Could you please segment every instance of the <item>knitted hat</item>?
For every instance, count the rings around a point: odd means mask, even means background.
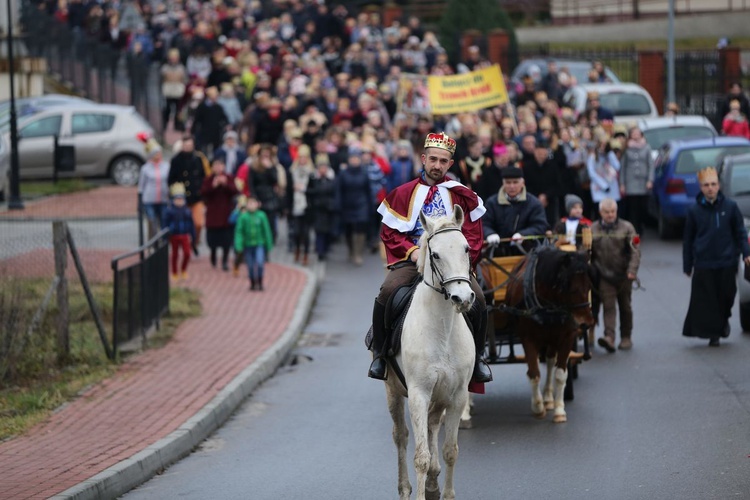
[[[564,198],[565,209],[567,213],[571,213],[570,212],[574,205],[578,204],[582,206],[583,202],[581,198],[576,195],[572,194],[567,194]]]

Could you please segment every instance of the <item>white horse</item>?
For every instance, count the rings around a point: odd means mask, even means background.
[[[470,265],[469,246],[460,229],[464,220],[464,211],[456,204],[452,216],[432,219],[420,215],[420,221],[425,231],[420,240],[418,268],[423,279],[416,289],[403,326],[401,349],[395,360],[402,370],[407,387],[403,386],[397,376],[389,376],[385,383],[389,409],[394,423],[393,436],[398,455],[398,489],[401,500],[409,499],[412,489],[409,481],[406,458],[408,434],[404,411],[404,398],[408,396],[408,404],[415,441],[414,463],[417,474],[417,499],[440,499],[438,478],[441,468],[438,452],[438,434],[445,413],[445,440],[442,451],[446,469],[443,499],[455,499],[453,479],[454,468],[458,455],[457,441],[460,417],[468,404],[468,386],[472,373],[475,357],[472,335],[462,313],[470,310],[475,297],[470,285]]]

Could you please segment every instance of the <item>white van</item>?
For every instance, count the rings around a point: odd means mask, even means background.
[[[588,106],[588,95],[595,93],[599,94],[600,106],[613,112],[615,119],[615,123],[631,124],[640,119],[659,116],[657,108],[652,98],[644,88],[634,83],[604,83],[590,84],[578,84],[567,91],[563,99],[563,105],[570,107],[574,110],[577,116],[584,112]]]

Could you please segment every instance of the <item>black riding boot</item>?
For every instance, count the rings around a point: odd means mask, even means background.
[[[373,310],[372,337],[371,350],[373,354],[373,359],[368,372],[368,377],[380,380],[386,380],[387,376],[387,367],[384,355],[384,345],[386,340],[385,317],[385,307],[375,300]]]
[[[486,339],[487,322],[488,318],[486,309],[481,311],[472,308],[470,315],[472,320],[474,340],[476,352],[475,363],[472,378],[473,382],[482,383],[493,381],[493,377],[489,366],[484,359],[484,355]]]

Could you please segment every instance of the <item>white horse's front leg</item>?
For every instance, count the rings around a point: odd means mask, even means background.
[[[546,358],[547,369],[544,389],[543,394],[543,399],[546,411],[554,409],[554,396],[553,392],[554,388],[553,383],[553,376],[555,372],[555,365],[558,357],[556,356]]]
[[[459,451],[457,440],[458,438],[458,430],[461,418],[462,408],[468,406],[469,394],[467,390],[464,394],[465,401],[457,400],[456,405],[447,409],[445,417],[445,441],[443,447],[443,456],[446,466],[444,493],[443,499],[448,500],[455,500],[454,478],[455,464],[457,460]]]
[[[426,479],[430,464],[429,436],[428,435],[428,423],[429,400],[426,396],[415,391],[410,391],[408,402],[409,409],[412,425],[412,430],[414,434],[415,448],[414,464],[417,475],[417,492],[416,496],[417,500],[425,500]]]
[[[473,425],[472,420],[471,414],[472,400],[472,394],[467,392],[468,396],[460,419],[460,423],[459,427],[462,429],[471,429]]]
[[[404,398],[400,395],[395,393],[386,382],[386,389],[388,406],[393,422],[392,438],[397,448],[398,472],[398,490],[400,500],[406,500],[410,499],[412,488],[409,481],[406,457],[409,433],[405,418],[405,409]]]
[[[546,417],[546,410],[543,402],[542,395],[540,389],[540,376],[535,376],[537,377],[529,378],[531,389],[532,394],[531,409],[534,416],[540,419]]]
[[[567,369],[561,368],[556,368],[554,369],[556,385],[555,386],[554,411],[553,422],[558,423],[563,423],[567,421],[567,416],[565,411],[564,394],[568,374]]]
[[[439,434],[444,412],[442,411],[433,410],[429,416],[429,428],[428,433],[430,456],[430,466],[427,474],[426,485],[426,498],[429,500],[440,500],[440,491],[438,477],[441,471],[441,467],[439,459],[438,446]]]

